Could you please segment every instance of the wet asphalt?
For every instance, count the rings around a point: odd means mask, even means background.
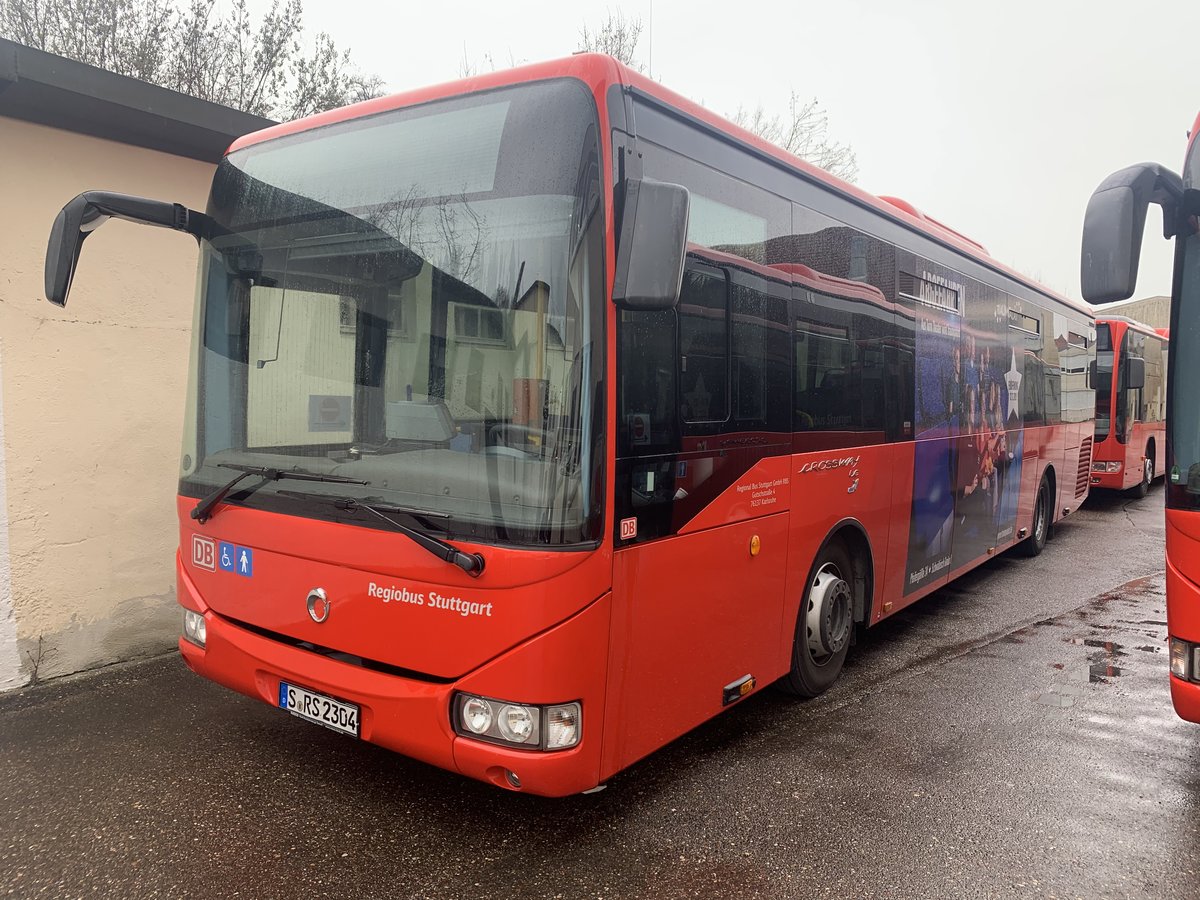
[[[1166,679],[1162,488],[1144,501],[1099,495],[1065,522],[1040,558],[1001,557],[866,633],[836,688],[807,704],[766,690],[619,775],[599,794],[552,801],[502,792],[304,723],[192,676],[175,655],[0,696],[0,896],[29,897],[1028,897],[1200,897],[1200,727],[1179,721],[1171,710]]]

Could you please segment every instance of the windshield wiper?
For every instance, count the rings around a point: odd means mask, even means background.
[[[296,469],[289,470],[270,467],[222,463],[218,467],[237,470],[240,474],[201,499],[191,511],[190,516],[201,524],[205,523],[211,516],[211,511],[219,503],[242,481],[252,475],[261,476],[265,481],[276,481],[286,479],[325,482],[348,483],[367,485],[368,481],[343,476],[314,473]],[[246,490],[255,490],[262,485],[256,485]]]
[[[384,513],[401,514],[416,517],[450,519],[448,514],[437,511],[418,508],[367,503],[356,498],[282,490],[279,494],[327,502],[342,510],[352,512],[362,509],[372,514],[412,540],[428,552],[476,577],[484,571],[485,559],[481,554],[464,552],[448,542],[396,521]]]

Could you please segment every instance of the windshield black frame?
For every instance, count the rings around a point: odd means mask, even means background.
[[[1188,386],[1200,383],[1200,353],[1175,351],[1171,353],[1168,371],[1166,508],[1190,510],[1200,509],[1200,406]],[[1181,229],[1176,238],[1172,294],[1170,333],[1171,348],[1194,346],[1200,341],[1200,190],[1190,188],[1185,190],[1180,212]],[[1193,183],[1185,174],[1185,184]]]
[[[1096,382],[1094,386],[1096,402],[1095,415],[1095,442],[1105,441],[1112,432],[1114,377],[1114,371],[1118,368],[1119,348],[1113,346],[1113,328],[1109,323],[1097,322],[1096,327]]]
[[[523,152],[513,161],[504,161],[503,173],[494,176],[496,184],[486,185],[497,198],[534,199],[539,181],[554,177],[546,171],[555,162],[566,176],[574,172],[574,209],[568,208],[571,232],[562,236],[572,247],[569,264],[584,254],[592,261],[584,267],[584,293],[573,308],[588,321],[586,326],[567,322],[587,343],[573,345],[574,361],[570,374],[569,391],[561,389],[555,399],[561,412],[569,407],[571,421],[578,423],[577,436],[555,447],[552,466],[558,470],[560,446],[563,454],[561,469],[582,482],[572,501],[583,507],[579,522],[546,526],[497,520],[490,522],[452,510],[445,519],[432,524],[446,536],[482,542],[552,549],[578,549],[598,546],[604,534],[605,422],[604,368],[606,356],[606,261],[604,228],[607,185],[602,176],[599,117],[594,98],[583,82],[573,79],[548,79],[452,97],[326,126],[275,140],[311,139],[314,143],[337,126],[366,129],[375,120],[403,124],[405,114],[432,119],[442,113],[502,102],[523,111],[504,120],[502,142],[512,141]],[[199,359],[194,359],[189,398],[189,423],[194,432],[190,445],[186,434],[179,491],[182,496],[201,497],[213,490],[221,471],[215,467],[226,461],[286,468],[289,460],[272,458],[247,440],[245,423],[250,403],[246,385],[253,376],[252,355],[248,319],[242,319],[240,328],[231,324],[234,301],[216,296],[231,291],[215,273],[218,268],[247,284],[246,293],[262,285],[270,286],[281,270],[293,286],[297,278],[320,279],[325,274],[315,267],[303,271],[299,276],[267,258],[272,251],[268,241],[257,246],[252,238],[299,222],[327,247],[329,238],[314,221],[340,215],[338,225],[355,244],[377,239],[374,223],[350,217],[352,213],[324,205],[319,195],[299,197],[305,210],[280,226],[262,211],[228,203],[230,181],[251,177],[235,168],[236,153],[221,163],[207,210],[223,234],[212,243],[203,243],[193,351]],[[473,303],[485,312],[493,301],[501,312],[528,317],[536,309],[538,327],[558,339],[563,327],[545,298],[526,299],[536,292],[538,267],[521,260],[510,295],[505,295],[508,306],[500,308],[500,297],[491,298],[471,285],[466,276],[460,278],[436,265],[433,258],[417,259],[416,268],[409,270],[403,252],[388,252],[389,278],[396,283],[415,278],[414,271],[432,272],[434,290],[453,291],[455,298],[470,296]],[[354,325],[357,345],[354,377],[355,399],[351,440],[337,450],[349,455],[343,462],[365,458],[359,454],[368,437],[382,434],[382,416],[357,402],[359,396],[379,387],[379,373],[372,371],[372,355],[381,356],[381,346],[363,345],[363,334],[384,335],[374,301],[358,298]],[[243,451],[232,456],[205,455],[206,405],[204,390],[211,351],[215,351],[240,370],[220,376],[231,381],[240,377],[244,383],[230,390],[235,396],[239,389],[244,400],[239,412],[236,401],[229,407],[233,418],[226,424],[232,434],[240,432]],[[382,523],[371,522],[326,503],[281,495],[272,486],[252,492],[232,491],[225,500],[279,513],[385,529]],[[532,387],[528,404],[530,426],[516,422],[517,388],[514,377],[511,419],[497,432],[497,426],[481,424],[489,441],[496,432],[526,453],[537,453],[537,440],[531,452],[528,432],[540,430],[533,426],[548,421],[551,387]],[[446,319],[458,306],[442,300],[441,325],[427,326],[423,332],[434,347],[447,345]],[[551,135],[546,113],[538,113],[539,106],[560,112],[555,120],[571,138]],[[480,344],[487,343],[495,316],[479,314],[476,326],[481,332]],[[554,150],[559,145],[582,148],[579,158]],[[531,136],[517,129],[532,120],[540,126]],[[469,202],[489,202],[487,191],[473,193]],[[413,498],[384,498],[382,503],[414,504]],[[572,119],[562,116],[566,93],[570,95]],[[290,463],[304,467],[314,459],[295,457]],[[378,479],[363,475],[377,484],[369,491],[378,500]],[[542,455],[549,460],[551,452],[548,442],[542,444]],[[434,350],[430,350],[430,372],[435,371]],[[256,360],[258,370],[274,360]],[[434,391],[434,377],[431,373],[427,390]],[[276,140],[247,148],[271,147]],[[582,136],[572,125],[584,123]],[[291,452],[287,447],[278,447],[281,456]],[[283,292],[310,288],[282,287]],[[282,322],[283,300],[279,300],[279,314]],[[546,100],[557,97],[557,108]],[[562,287],[555,295],[561,305]],[[546,509],[547,517],[558,510]],[[449,390],[443,380],[440,390]],[[240,413],[243,422],[233,421]],[[522,193],[527,182],[528,194]]]

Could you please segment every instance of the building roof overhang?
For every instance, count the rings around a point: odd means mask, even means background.
[[[256,116],[5,40],[0,38],[0,116],[18,119],[203,161],[216,163],[236,137],[274,125],[272,120]]]

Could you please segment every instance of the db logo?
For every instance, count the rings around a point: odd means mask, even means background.
[[[628,540],[636,538],[637,534],[637,520],[635,516],[634,518],[623,519],[620,523],[620,540]]]
[[[193,563],[196,567],[215,572],[216,564],[216,545],[212,539],[198,535],[193,535],[192,547],[193,553]]]

